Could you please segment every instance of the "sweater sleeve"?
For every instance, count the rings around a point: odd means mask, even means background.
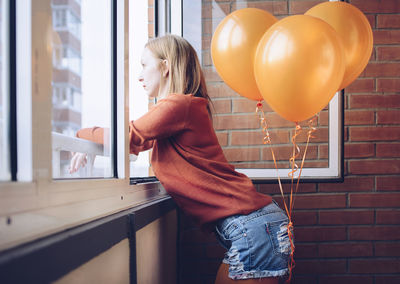
[[[185,129],[190,102],[190,100],[184,99],[185,95],[171,95],[168,97],[161,100],[155,105],[144,115],[138,119],[130,123],[130,152],[136,154],[135,147],[142,145],[148,141],[170,137]]]

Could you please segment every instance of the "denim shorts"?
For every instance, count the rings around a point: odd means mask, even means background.
[[[217,239],[220,243],[227,251],[223,260],[223,263],[229,264],[229,277],[232,279],[244,279],[268,277],[277,277],[286,275],[289,271],[288,266],[291,251],[291,247],[287,229],[288,219],[282,208],[281,210],[274,202],[247,215],[236,215],[230,216],[217,222],[215,231]]]

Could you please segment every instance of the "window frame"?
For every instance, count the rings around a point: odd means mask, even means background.
[[[342,182],[344,179],[344,116],[343,90],[335,94],[329,104],[329,137],[328,148],[329,152],[328,167],[320,168],[308,168],[304,167],[301,173],[300,182]],[[248,169],[236,168],[236,170],[247,175],[257,184],[274,183],[278,182],[278,176],[284,182],[291,182],[291,178],[289,175],[291,169],[283,169],[279,168],[278,171],[274,168],[270,169]],[[184,16],[182,13],[182,32],[185,37],[185,29]],[[297,164],[300,166],[302,160],[297,160]],[[296,171],[295,178],[299,173],[301,171]],[[342,0],[328,0],[331,1],[344,1]],[[174,6],[170,10],[175,11]],[[274,147],[273,143],[272,145],[266,147]],[[260,145],[263,143],[260,140]]]
[[[129,78],[129,47],[127,43],[129,38],[128,14],[130,0],[112,0],[112,38],[114,43],[112,65],[113,87],[112,121],[114,128],[112,153],[115,158],[113,162],[115,174],[113,178],[94,178],[59,180],[52,179],[52,146],[51,125],[52,91],[48,76],[52,66],[52,53],[45,50],[47,42],[39,41],[35,35],[41,28],[34,26],[32,17],[38,9],[48,10],[43,3],[49,4],[51,0],[41,1],[39,5],[31,0],[15,1],[16,35],[15,45],[16,57],[12,63],[17,71],[16,80],[18,85],[16,110],[18,143],[14,143],[17,149],[19,166],[16,175],[16,181],[0,183],[0,218],[6,218],[6,222],[0,222],[0,229],[4,237],[0,241],[0,251],[69,228],[151,201],[166,197],[166,193],[159,182],[130,185],[129,170],[129,138],[128,134]],[[45,24],[42,16],[42,29]],[[47,16],[52,17],[48,11]]]

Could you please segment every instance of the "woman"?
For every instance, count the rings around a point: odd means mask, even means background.
[[[210,99],[207,93],[205,81],[197,56],[192,46],[183,38],[171,34],[151,40],[147,43],[143,52],[141,61],[143,69],[140,75],[139,80],[150,98],[157,98],[157,103],[143,116],[135,121],[130,122],[130,152],[136,154],[142,151],[152,148],[151,164],[155,174],[166,190],[186,214],[192,217],[202,229],[215,232],[217,238],[223,247],[228,250],[217,274],[216,283],[237,283],[232,279],[242,279],[242,283],[278,283],[278,277],[288,274],[288,261],[291,249],[287,231],[288,218],[269,196],[258,193],[248,177],[236,171],[227,161],[219,144],[212,125],[210,106]],[[103,136],[103,128],[81,129],[76,136],[86,139],[95,140]],[[74,157],[70,166],[74,172],[79,166],[79,157]]]

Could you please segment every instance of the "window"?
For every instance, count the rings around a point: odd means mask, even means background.
[[[9,56],[8,51],[9,42],[8,38],[9,34],[8,15],[9,17],[8,8],[8,1],[4,0],[0,0],[0,180],[8,180],[11,178],[10,167],[9,127],[10,119],[9,82]]]
[[[279,1],[195,1],[183,0],[183,36],[192,43],[200,58],[205,75],[209,94],[213,101],[215,109],[214,114],[214,125],[225,154],[230,163],[234,165],[237,170],[260,182],[275,181],[277,174],[270,150],[272,148],[278,160],[279,177],[287,178],[291,168],[289,161],[292,149],[291,138],[294,132],[294,123],[286,121],[271,110],[264,101],[264,112],[269,125],[269,131],[271,135],[272,146],[263,145],[263,135],[259,120],[255,114],[256,102],[240,96],[227,86],[218,75],[212,61],[210,50],[211,40],[215,29],[225,16],[236,10],[249,7],[267,10],[279,19],[290,14],[288,8],[293,0]],[[326,109],[322,110],[316,121],[316,138],[312,139],[307,152],[305,164],[302,173],[302,179],[334,179],[341,178],[342,170],[341,162],[342,158],[342,107],[341,97],[338,93]],[[306,123],[301,125],[304,130],[297,140],[303,155],[308,124]],[[297,157],[297,165],[301,166],[301,160]]]
[[[104,145],[82,140],[75,137],[78,130],[98,126],[107,129],[112,129],[113,68],[112,33],[112,2],[108,0],[79,2],[75,1],[63,2],[51,0],[53,34],[52,35],[52,97],[53,107],[52,114],[53,158],[53,178],[102,177],[110,177],[114,176],[112,161],[110,156],[112,144],[110,135],[104,137]],[[83,168],[76,173],[70,175],[69,168],[72,152],[87,152],[88,162],[87,167]]]
[[[148,97],[144,94],[143,88],[137,79],[141,70],[140,58],[145,44],[151,38],[169,33],[181,35],[181,0],[158,0],[154,1],[154,5],[150,4],[145,1],[135,0],[130,7],[130,15],[129,19],[130,31],[130,75],[130,81],[131,91],[129,96],[130,106],[130,120],[135,120],[147,112],[149,107],[155,101],[149,101]],[[138,156],[130,155],[130,176],[133,178],[143,178],[155,176],[151,169],[150,160],[150,150],[139,154]],[[144,179],[146,182],[150,179]]]

